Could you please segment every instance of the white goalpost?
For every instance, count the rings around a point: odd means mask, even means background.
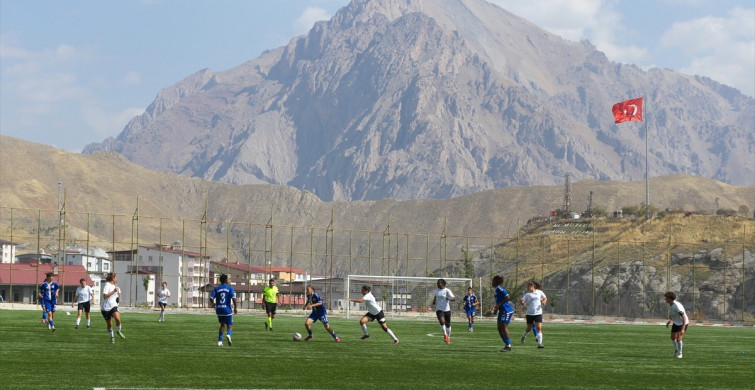
[[[345,296],[351,298],[362,298],[361,289],[363,285],[369,286],[378,303],[383,310],[387,317],[419,315],[421,313],[435,313],[435,308],[431,307],[432,303],[434,290],[437,286],[438,277],[411,277],[356,275],[348,275],[346,281]],[[467,292],[467,288],[472,286],[472,278],[443,278],[447,283],[446,287],[455,295],[456,301],[452,302],[452,316],[465,316],[463,309],[459,309],[463,304],[463,298]],[[355,311],[360,316],[367,311],[363,303],[346,302],[346,319],[350,318],[351,311]]]

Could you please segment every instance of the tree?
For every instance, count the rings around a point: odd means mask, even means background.
[[[739,214],[743,216],[748,217],[750,214],[750,209],[748,206],[744,205],[740,205],[738,209]]]
[[[622,213],[625,217],[630,216],[637,216],[641,215],[641,212],[637,207],[633,206],[625,206],[621,208],[622,212]]]

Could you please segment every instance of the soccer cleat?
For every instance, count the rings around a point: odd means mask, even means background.
[[[90,329],[90,325],[87,325],[86,329]]]
[[[444,334],[444,341],[447,345],[449,342],[449,336]]]
[[[540,349],[544,349],[545,348],[544,345],[541,344],[536,348]]]
[[[370,337],[369,335],[364,335],[360,338],[363,340],[364,340]]]
[[[675,351],[673,357],[678,357],[679,353],[678,351]]]
[[[79,329],[79,325],[77,325],[76,324],[75,329]]]
[[[334,340],[336,342],[340,342],[340,339],[337,337],[335,337]]]
[[[56,332],[54,331],[56,330],[54,326],[51,328],[52,332]]]
[[[397,340],[396,338],[394,341],[394,344],[398,344],[399,342],[398,338]]]
[[[223,345],[222,341],[218,341],[217,345],[220,347],[224,346]]]
[[[512,350],[511,346],[507,346],[502,349],[501,348],[501,352],[510,352]]]
[[[120,337],[123,339],[125,339],[126,338],[124,334],[120,331],[117,332],[117,333],[119,336]]]
[[[682,353],[680,353],[676,356],[678,359],[682,359]]]
[[[115,341],[114,337],[110,337],[110,341],[113,345],[115,342]]]
[[[313,338],[313,336],[311,335],[309,335],[305,338],[303,339],[306,341],[307,341]]]
[[[271,328],[270,326],[269,331],[271,331],[272,333],[273,329],[272,326]]]
[[[470,328],[469,331],[470,332],[474,332],[474,328]]]
[[[526,336],[524,335],[523,335],[520,340],[520,341],[522,344],[525,343]]]
[[[232,342],[231,335],[226,335],[226,338],[228,342],[228,346],[232,346]]]

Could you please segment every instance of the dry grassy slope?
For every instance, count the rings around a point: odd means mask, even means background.
[[[200,218],[207,202],[209,219],[265,223],[273,214],[276,225],[327,226],[333,213],[336,228],[383,231],[390,221],[392,231],[440,234],[445,224],[448,235],[472,235],[502,237],[512,234],[530,218],[560,207],[563,200],[563,187],[556,186],[508,187],[446,200],[425,200],[362,202],[323,202],[310,193],[286,186],[262,185],[236,186],[196,179],[165,172],[155,172],[133,164],[116,153],[97,153],[93,155],[72,154],[54,148],[0,135],[0,207],[55,210],[57,200],[57,181],[64,183],[68,212],[132,215],[135,210],[138,196],[140,215],[179,218]],[[676,175],[653,178],[651,182],[651,204],[661,209],[667,208],[712,211],[718,196],[720,207],[737,209],[741,204],[755,210],[755,186],[735,187],[709,179]],[[611,210],[628,205],[638,206],[645,201],[644,181],[626,183],[585,180],[573,184],[573,210],[586,209],[589,190],[593,192],[593,205]]]

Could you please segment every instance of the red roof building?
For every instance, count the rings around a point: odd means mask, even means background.
[[[94,282],[90,277],[85,268],[80,265],[66,265],[60,266],[49,264],[25,264],[14,263],[10,264],[0,264],[0,294],[5,302],[36,303],[38,286],[44,281],[48,272],[53,272],[55,275],[54,279],[61,287],[59,303],[69,303],[73,301],[74,295],[80,279],[84,278],[88,286],[93,286]]]

